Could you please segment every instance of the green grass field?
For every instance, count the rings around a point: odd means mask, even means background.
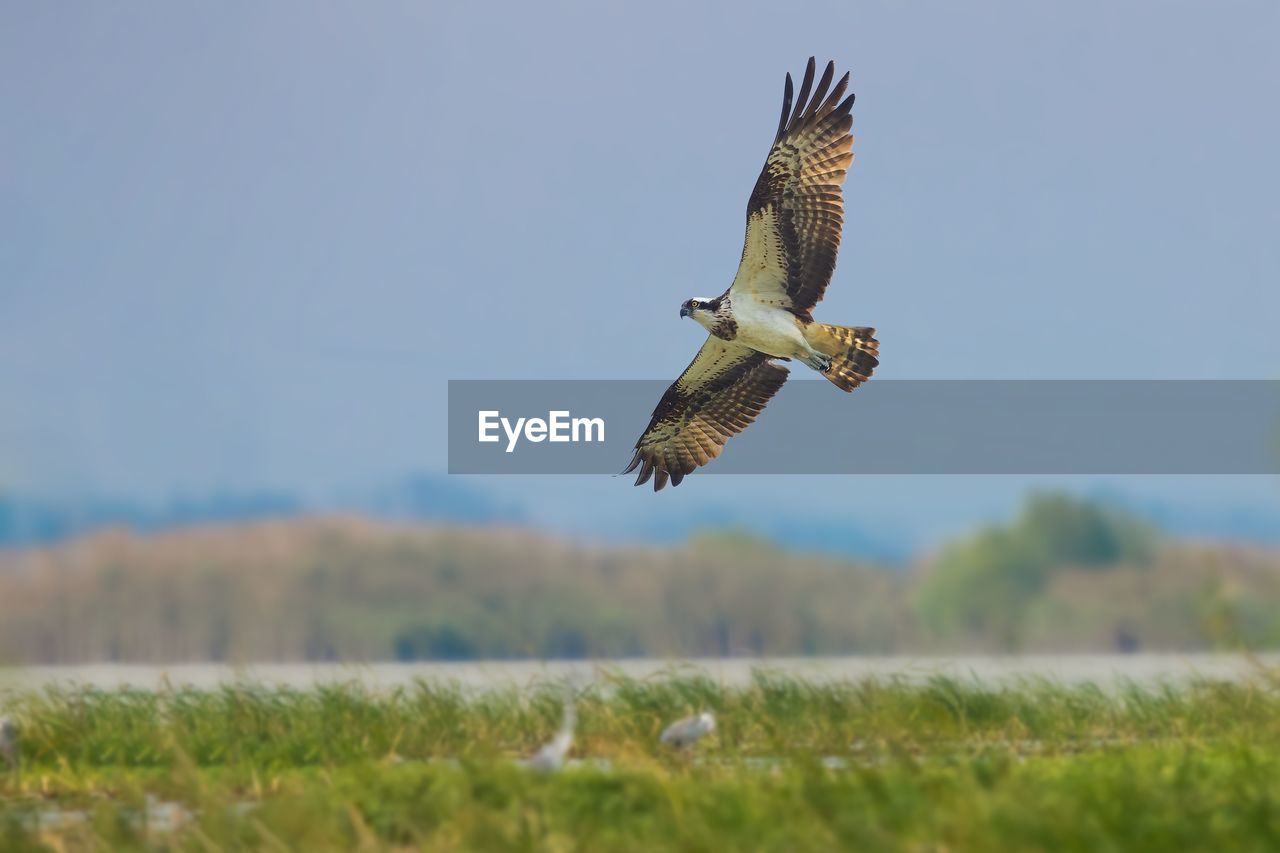
[[[21,727],[21,767],[0,775],[0,849],[135,848],[682,849],[1142,850],[1280,848],[1280,677],[1262,670],[1248,683],[1199,682],[1173,686],[1065,686],[1038,682],[996,687],[952,680],[812,684],[761,673],[748,688],[725,688],[702,676],[677,674],[651,681],[609,680],[576,694],[578,726],[570,767],[542,776],[517,765],[558,728],[565,688],[554,685],[471,694],[452,687],[422,684],[408,690],[373,692],[356,685],[298,690],[251,688],[152,692],[75,690],[0,695],[0,709]],[[719,731],[686,752],[659,747],[657,733],[673,719],[704,708],[716,712]]]

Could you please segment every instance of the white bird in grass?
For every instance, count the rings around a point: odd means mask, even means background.
[[[561,728],[553,738],[524,763],[532,770],[544,773],[556,772],[563,766],[564,760],[572,745],[575,720],[574,708],[572,702],[566,702]]]
[[[0,717],[0,757],[12,767],[16,768],[18,764],[18,742],[16,725],[7,717]]]
[[[660,742],[665,745],[681,748],[690,746],[706,735],[714,731],[716,727],[715,718],[711,712],[703,712],[697,715],[678,720],[667,727],[660,736]]]

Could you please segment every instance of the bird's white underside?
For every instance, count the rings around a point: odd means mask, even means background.
[[[734,342],[771,356],[790,358],[802,358],[812,351],[805,339],[799,320],[790,312],[768,303],[761,303],[749,297],[740,302],[734,297],[732,304],[734,316],[738,326]]]

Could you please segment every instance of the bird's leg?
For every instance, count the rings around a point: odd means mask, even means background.
[[[832,362],[831,357],[818,350],[807,340],[802,337],[795,349],[795,358],[816,371],[824,373],[828,371]]]
[[[817,351],[811,351],[802,358],[806,365],[815,370],[824,373],[828,371],[831,365],[831,358]]]

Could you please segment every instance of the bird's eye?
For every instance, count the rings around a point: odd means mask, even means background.
[[[695,309],[699,307],[699,300],[690,300],[689,305],[690,309]]]

